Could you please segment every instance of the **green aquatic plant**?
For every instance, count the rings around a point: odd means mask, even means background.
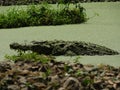
[[[93,84],[93,80],[89,77],[85,77],[82,82],[83,85],[86,86],[91,86],[89,85]]]
[[[50,68],[46,68],[46,70],[47,71],[43,72],[42,76],[45,80],[52,72],[52,70]]]
[[[75,74],[76,76],[80,76],[81,74],[81,70],[77,70]]]
[[[68,72],[69,71],[71,67],[67,64],[65,64],[64,67],[65,72]]]
[[[52,57],[44,55],[40,55],[34,52],[24,52],[20,50],[21,51],[18,51],[16,55],[10,55],[12,56],[8,55],[5,55],[5,58],[9,60],[15,61],[24,60],[22,61],[27,60],[34,61],[38,62],[38,61],[42,63],[47,63],[54,58],[52,58]]]
[[[81,57],[79,56],[78,56],[74,59],[73,60],[74,63],[79,63],[79,61]]]
[[[56,8],[54,8],[50,5],[47,3],[43,3],[39,5],[31,5],[27,6],[27,9],[15,8],[10,9],[5,13],[4,14],[0,14],[0,28],[15,28],[20,27],[33,26],[50,25],[54,25],[71,24],[82,23],[87,21],[87,17],[85,11],[85,9],[79,4],[74,5],[74,7],[73,8],[69,8],[71,7],[67,5],[69,4],[63,4],[61,7],[61,5]]]

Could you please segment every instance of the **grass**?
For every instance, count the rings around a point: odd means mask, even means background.
[[[8,55],[5,55],[5,57],[7,60],[11,60],[15,62],[20,60],[21,62],[21,60],[25,61],[29,61],[30,60],[31,61],[40,62],[44,64],[49,62],[49,61],[53,59],[53,57],[50,57],[49,55],[49,57],[45,55],[40,55],[36,53],[32,52],[27,52],[27,53],[22,51],[18,51],[17,54],[18,55],[10,55],[12,56]]]

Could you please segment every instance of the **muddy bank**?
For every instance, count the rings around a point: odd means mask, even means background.
[[[104,46],[101,46],[96,44],[77,41],[61,41],[63,40],[59,41],[55,40],[56,41],[33,41],[29,43],[20,44],[18,43],[14,43],[10,44],[10,48],[16,50],[20,50],[25,51],[30,50],[34,52],[36,52],[40,54],[51,55],[57,56],[62,55],[70,56],[81,55],[93,55],[91,56],[96,55],[115,55],[119,54],[118,52],[108,48]]]
[[[57,62],[53,60],[50,60],[50,61],[46,63],[38,62],[30,61],[32,60],[27,61],[23,60],[18,60],[20,61],[13,62],[3,61],[5,62],[0,62],[0,90],[120,90],[120,68],[116,68],[108,65],[101,65],[97,66],[89,65],[85,65],[78,63],[73,63],[73,64],[62,62]]]

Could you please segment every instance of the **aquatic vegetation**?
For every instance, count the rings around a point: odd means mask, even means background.
[[[85,10],[82,6],[79,5],[81,4],[75,4],[73,8],[69,8],[71,7],[66,5],[68,4],[63,4],[62,7],[60,6],[57,7],[57,9],[52,7],[52,6],[46,3],[42,3],[44,4],[37,5],[33,5],[27,6],[27,9],[25,9],[13,8],[9,10],[5,13],[4,14],[0,14],[0,28],[15,28],[20,27],[33,26],[50,25],[56,25],[69,24],[82,23],[87,21],[88,19],[86,15]]]

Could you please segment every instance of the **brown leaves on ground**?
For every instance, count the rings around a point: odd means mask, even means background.
[[[79,63],[71,63],[59,62],[52,60],[47,63],[36,62],[32,61],[16,61],[15,63],[7,61],[1,62],[0,63],[0,90],[120,90],[120,68],[116,68],[108,65],[101,65],[97,66],[89,65],[83,65]]]

